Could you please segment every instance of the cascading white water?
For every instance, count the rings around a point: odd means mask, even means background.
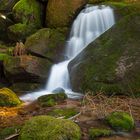
[[[52,66],[50,73],[50,75],[45,90],[38,92],[29,94],[22,97],[20,97],[24,100],[28,99],[32,99],[37,98],[42,95],[51,93],[51,92],[57,88],[62,88],[67,92],[69,93],[72,92],[70,85],[69,75],[67,67],[70,61],[82,51],[87,45],[93,41],[98,37],[104,32],[110,28],[115,22],[114,17],[113,10],[111,7],[102,5],[100,6],[91,6],[87,5],[87,7],[80,12],[80,13],[74,22],[70,33],[70,37],[68,41],[67,42],[65,53],[65,54],[68,58],[68,60],[61,62]]]

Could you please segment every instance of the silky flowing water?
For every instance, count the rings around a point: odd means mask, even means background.
[[[76,93],[72,92],[69,76],[68,67],[69,62],[76,56],[86,47],[93,41],[103,33],[114,25],[115,23],[114,15],[113,10],[111,7],[103,5],[97,6],[91,6],[87,5],[79,14],[75,20],[72,26],[69,38],[67,41],[65,50],[64,52],[68,59],[61,62],[53,65],[50,71],[50,73],[46,86],[46,88],[41,91],[30,93],[21,97],[22,100],[33,100],[39,97],[39,96],[52,93],[52,91],[58,88],[63,88],[68,95],[68,97],[77,97],[72,95],[79,95]]]

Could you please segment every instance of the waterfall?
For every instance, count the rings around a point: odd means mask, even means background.
[[[68,70],[67,68],[70,61],[82,51],[87,45],[93,41],[103,33],[107,30],[113,25],[115,24],[113,10],[111,7],[103,5],[97,6],[93,6],[87,5],[80,13],[75,20],[72,26],[69,39],[67,42],[66,48],[64,53],[68,58],[68,60],[53,65],[50,71],[50,76],[49,76],[45,90],[38,92],[33,93],[25,95],[26,96],[20,97],[24,100],[29,99],[33,99],[45,94],[49,94],[54,90],[57,88],[63,88],[66,92],[67,93],[71,93],[72,91],[70,86],[70,82]]]

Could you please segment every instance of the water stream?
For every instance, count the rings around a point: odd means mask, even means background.
[[[80,13],[75,20],[72,26],[69,39],[67,42],[66,48],[64,52],[65,54],[68,58],[68,60],[53,65],[50,71],[50,74],[47,82],[46,87],[43,91],[36,92],[25,95],[20,98],[23,100],[33,100],[39,97],[39,96],[52,93],[52,91],[56,89],[57,88],[62,88],[65,90],[69,97],[73,97],[71,96],[77,93],[73,93],[71,88],[70,83],[69,75],[67,67],[70,61],[82,51],[87,45],[93,41],[112,26],[115,24],[113,9],[111,7],[102,5],[98,6],[93,6],[87,5]]]

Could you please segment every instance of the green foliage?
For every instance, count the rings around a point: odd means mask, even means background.
[[[20,105],[21,103],[20,99],[18,97],[14,92],[7,88],[4,88],[0,89],[0,106],[10,106],[8,107]]]
[[[131,131],[134,127],[134,121],[132,117],[127,113],[123,112],[114,112],[112,113],[108,116],[106,118],[107,123],[114,129],[118,131]]]
[[[79,126],[73,122],[69,120],[59,119],[53,118],[55,117],[45,116],[36,116],[38,117],[34,117],[30,120],[26,122],[21,131],[20,135],[19,140],[80,140],[81,136],[81,132]]]
[[[49,112],[48,111],[48,115],[56,117],[64,117],[66,119],[71,117],[77,114],[78,112],[76,109],[72,108],[65,108],[63,109],[55,109]]]
[[[60,102],[65,100],[66,98],[67,100],[67,95],[64,93],[58,93],[54,94],[44,95],[38,98],[38,101],[41,106],[45,107],[49,106],[53,106]]]
[[[8,127],[1,130],[0,131],[0,140],[4,140],[5,139],[9,136],[14,134],[20,131],[21,127],[22,126],[15,126],[11,127]]]
[[[110,136],[114,133],[110,130],[106,129],[94,128],[90,128],[89,130],[89,134],[90,140],[93,140],[98,137],[106,136]]]

